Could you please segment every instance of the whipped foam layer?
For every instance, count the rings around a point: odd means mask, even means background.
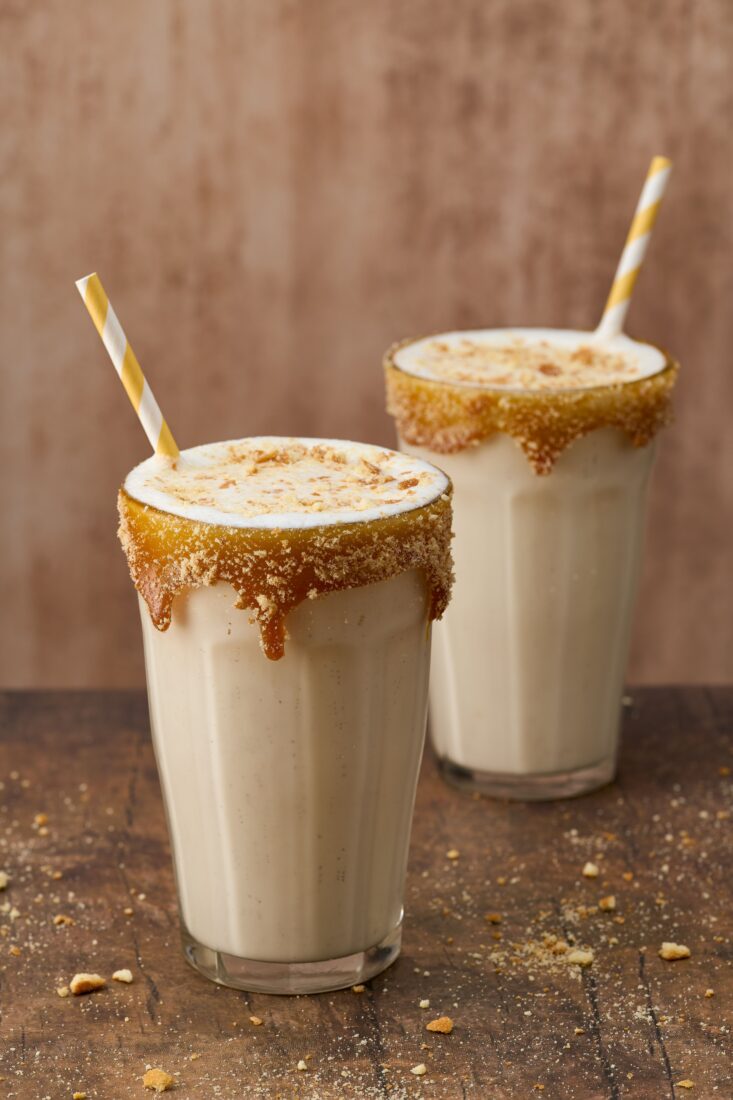
[[[129,497],[166,513],[196,521],[239,528],[302,528],[376,520],[425,506],[440,497],[449,487],[448,477],[429,463],[385,448],[350,441],[262,436],[203,445],[184,450],[175,462],[155,455],[131,470],[122,486]]]
[[[593,333],[570,330],[530,328],[455,331],[425,338],[403,345],[394,353],[393,362],[402,371],[424,379],[459,386],[469,386],[513,392],[531,392],[587,389],[636,381],[658,374],[668,364],[665,355],[653,346],[635,341],[624,335],[600,342]]]

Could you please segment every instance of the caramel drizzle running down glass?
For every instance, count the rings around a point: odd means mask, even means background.
[[[243,989],[279,993],[309,993],[349,986],[379,973],[395,959],[400,949],[403,893],[413,802],[425,731],[431,624],[447,605],[452,576],[450,481],[433,466],[382,448],[331,440],[255,438],[193,448],[180,453],[159,412],[144,424],[157,453],[130,473],[119,493],[120,535],[140,601],[152,731],[172,844],[185,957],[213,981]],[[132,354],[96,276],[79,287],[123,379]],[[142,371],[128,394],[146,393]]]
[[[531,329],[456,332],[396,345],[385,356],[387,407],[395,419],[402,450],[439,464],[453,480],[456,582],[451,608],[436,631],[431,680],[430,730],[446,778],[457,785],[501,796],[540,800],[579,794],[610,781],[615,771],[623,684],[641,555],[647,488],[659,430],[669,422],[677,366],[663,350],[626,338],[620,331],[669,171],[669,161],[654,158],[601,322],[596,333]]]

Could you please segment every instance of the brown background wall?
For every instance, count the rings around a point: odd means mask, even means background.
[[[666,344],[685,364],[675,428],[666,437],[657,471],[632,669],[635,680],[724,680],[733,676],[729,543],[733,526],[733,411],[731,217],[733,8],[728,0],[451,0],[140,0],[94,5],[85,0],[4,0],[0,3],[1,219],[0,364],[0,512],[2,527],[0,682],[7,685],[131,685],[143,678],[135,601],[115,538],[115,489],[127,469],[147,455],[146,443],[74,289],[74,278],[98,269],[181,444],[261,432],[341,435],[391,442],[378,369],[383,348],[400,336],[459,326],[545,323],[589,328],[598,317],[650,154],[664,151],[676,161],[673,180],[630,317],[632,333]]]

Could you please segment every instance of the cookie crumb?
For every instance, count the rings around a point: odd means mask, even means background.
[[[576,1027],[574,1030],[574,1034],[577,1036],[584,1035],[585,1033],[585,1029],[580,1027]]]
[[[594,862],[586,862],[582,870],[582,875],[587,878],[596,878],[599,874],[599,868]]]
[[[430,1006],[430,1000],[426,998],[419,1001],[419,1009],[428,1009]]]
[[[631,871],[627,871],[622,873],[622,877],[624,881],[629,882],[633,881],[634,877],[634,873]]]
[[[87,1093],[84,1091],[77,1091],[73,1093],[72,1100],[87,1100]]]
[[[56,988],[57,995],[61,998],[67,998],[70,994],[70,990],[68,986],[62,986]]]
[[[668,961],[672,961],[682,959],[689,958],[691,954],[690,949],[685,945],[664,941],[658,953],[660,958]]]
[[[450,1034],[454,1028],[454,1024],[451,1018],[447,1016],[442,1016],[429,1022],[426,1026],[426,1030],[443,1034]]]
[[[169,1074],[163,1070],[158,1068],[154,1068],[147,1071],[143,1077],[143,1084],[145,1088],[161,1093],[170,1089],[174,1083],[174,1078]]]
[[[4,890],[8,887],[10,880],[9,875],[4,871],[0,871],[0,891]]]
[[[75,922],[73,918],[67,915],[63,914],[57,914],[53,919],[53,924],[59,927],[73,925]]]
[[[81,995],[105,988],[107,983],[102,977],[96,974],[82,973],[74,975],[69,985],[70,992],[74,995]]]
[[[582,967],[590,966],[594,960],[594,952],[589,949],[574,949],[568,953],[565,957],[568,964],[581,966]]]
[[[485,914],[485,921],[493,925],[501,924],[503,919],[501,913],[492,912]]]
[[[601,898],[598,903],[599,909],[603,911],[612,911],[616,909],[616,900],[615,895],[608,895]]]
[[[260,1026],[263,1024],[263,1020],[259,1017],[255,1015],[251,1015],[249,1018],[250,1023],[254,1026]]]
[[[132,973],[128,968],[124,968],[115,971],[112,976],[113,980],[127,984],[132,983],[133,979]]]
[[[361,994],[365,992],[365,984],[356,984],[351,987],[351,991],[356,994]]]
[[[424,1076],[427,1072],[427,1066],[423,1063],[419,1063],[411,1068],[410,1072],[416,1076]]]
[[[714,990],[711,988],[709,988],[705,990],[704,996],[707,998],[712,998],[714,995]]]
[[[450,848],[446,853],[446,857],[450,860],[457,860],[460,856],[460,851],[455,848]]]
[[[200,1059],[201,1055],[198,1053],[194,1052],[189,1056],[189,1060],[191,1061],[195,1061]]]
[[[302,1059],[297,1062],[297,1070],[301,1072],[307,1071],[308,1068],[305,1060]]]
[[[128,917],[133,916],[134,914],[134,910],[130,907],[125,907],[123,910],[123,914]]]
[[[687,1090],[694,1088],[694,1082],[689,1079],[684,1079],[676,1083],[676,1087],[680,1088],[689,1089]]]

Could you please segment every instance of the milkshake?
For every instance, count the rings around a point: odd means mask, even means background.
[[[421,460],[377,447],[337,441],[260,437],[193,448],[173,462],[152,458],[131,472],[120,493],[121,538],[140,601],[153,738],[173,849],[184,949],[194,967],[217,982],[250,990],[286,993],[316,992],[351,985],[383,970],[399,953],[404,882],[414,795],[424,739],[432,620],[443,614],[450,588],[451,487],[447,476]]]
[[[438,463],[453,480],[456,583],[451,609],[436,631],[430,697],[430,729],[445,777],[456,784],[500,796],[528,799],[554,798],[583,793],[609,781],[615,772],[623,684],[640,563],[647,489],[658,430],[667,423],[677,367],[659,349],[619,336],[600,345],[588,332],[518,329],[460,332],[404,343],[389,351],[385,363],[389,411],[394,415],[403,451]]]

